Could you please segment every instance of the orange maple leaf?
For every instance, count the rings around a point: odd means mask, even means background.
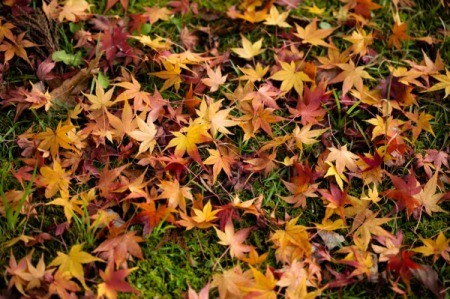
[[[306,44],[310,44],[314,46],[321,46],[328,47],[332,48],[333,46],[327,43],[323,40],[331,34],[335,29],[331,28],[332,29],[317,29],[317,23],[318,19],[314,17],[313,21],[304,28],[295,23],[297,33],[294,33],[294,35],[302,39],[302,42]]]

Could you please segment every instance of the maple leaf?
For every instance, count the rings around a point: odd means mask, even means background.
[[[28,281],[27,285],[26,290],[30,290],[41,287],[41,282],[43,282],[45,278],[45,276],[49,274],[50,271],[46,271],[45,266],[44,257],[42,254],[36,266],[36,267],[32,265],[31,260],[31,254],[26,256],[28,275],[24,276],[24,278]]]
[[[246,297],[253,298],[264,299],[262,298],[272,299],[276,299],[277,295],[274,289],[275,289],[277,282],[272,272],[268,266],[267,266],[265,275],[256,269],[251,266],[250,267],[254,278],[254,282],[248,286],[240,288],[247,293]]]
[[[235,160],[233,156],[227,154],[227,152],[223,153],[220,151],[224,149],[221,149],[220,146],[218,150],[214,149],[208,149],[208,151],[210,155],[204,162],[205,165],[213,165],[213,183],[215,183],[217,179],[218,174],[223,170],[227,175],[230,179],[231,175],[231,165],[235,163]]]
[[[136,119],[139,130],[136,130],[129,132],[129,136],[138,141],[141,142],[139,146],[138,155],[148,151],[151,154],[156,144],[155,136],[157,132],[156,127],[152,122],[146,122],[138,117]]]
[[[262,38],[256,42],[252,44],[246,37],[242,35],[241,38],[242,38],[242,42],[243,48],[231,48],[232,51],[236,53],[239,57],[249,60],[258,55],[262,53],[265,50],[261,50],[263,40]]]
[[[15,28],[15,27],[12,23],[8,22],[2,24],[3,18],[0,18],[0,44],[6,36],[10,41],[14,41],[15,39],[15,37],[11,31],[11,29]]]
[[[420,202],[415,197],[421,190],[420,186],[413,171],[410,171],[410,174],[406,177],[407,181],[406,182],[400,178],[389,173],[387,174],[396,188],[390,189],[383,192],[382,194],[388,197],[397,201],[399,210],[406,208],[408,217],[411,215],[415,208],[420,207]],[[432,191],[428,189],[428,192]]]
[[[145,241],[142,237],[136,236],[136,231],[131,231],[118,236],[111,236],[106,240],[101,243],[92,253],[100,253],[100,257],[116,264],[117,268],[126,263],[130,256],[133,256],[142,260],[143,256],[142,251],[138,243]]]
[[[273,75],[272,75],[271,79],[279,81],[282,81],[280,89],[283,91],[287,92],[294,88],[300,96],[303,94],[303,82],[313,82],[308,75],[302,71],[298,71],[294,61],[291,61],[290,64],[282,61],[280,63],[282,70],[280,70]]]
[[[339,82],[343,82],[343,86],[342,90],[344,95],[348,94],[346,93],[354,86],[361,94],[363,91],[363,85],[364,87],[363,79],[374,79],[365,71],[363,66],[356,67],[353,61],[351,59],[350,62],[346,64],[337,64],[343,71],[339,74],[333,79],[329,83],[331,84]]]
[[[221,209],[212,210],[212,206],[209,200],[205,206],[204,206],[202,210],[194,208],[193,207],[192,212],[195,214],[191,218],[193,222],[192,225],[188,225],[186,229],[188,230],[194,227],[197,227],[201,229],[205,229],[215,225],[212,222],[216,221],[219,218],[215,215],[221,211]],[[189,220],[188,223],[190,223]]]
[[[213,70],[208,66],[207,65],[207,70],[208,78],[204,78],[200,81],[206,85],[210,87],[210,92],[214,92],[218,90],[220,86],[224,84],[228,75],[222,76],[221,68],[217,67],[215,71]]]
[[[372,33],[367,34],[362,28],[358,28],[354,31],[353,31],[351,36],[344,36],[343,38],[348,41],[352,43],[352,44],[351,48],[353,53],[362,56],[366,55],[369,51],[369,47],[373,42],[373,38]]]
[[[344,190],[344,182],[348,183],[347,177],[346,177],[344,173],[340,172],[336,169],[336,165],[335,167],[332,162],[328,161],[324,163],[331,167],[328,167],[327,172],[324,177],[333,176],[336,180],[336,182],[341,190]]]
[[[427,90],[425,91],[427,92],[431,92],[443,89],[445,89],[445,94],[444,98],[446,98],[449,94],[450,96],[450,72],[447,68],[446,71],[446,75],[440,75],[442,74],[437,75],[433,75],[433,78],[437,79],[437,80],[441,82],[437,83]]]
[[[185,213],[186,209],[186,204],[185,199],[194,200],[191,192],[191,188],[185,186],[181,188],[177,179],[173,181],[162,180],[158,186],[164,191],[157,197],[163,199],[167,199],[169,208],[175,208],[179,206]]]
[[[287,223],[284,230],[277,230],[271,235],[270,239],[274,244],[276,248],[276,257],[278,261],[282,261],[286,263],[289,263],[297,259],[300,259],[304,257],[308,257],[311,255],[312,247],[309,241],[309,236],[306,230],[306,226],[298,225],[297,224],[299,217],[297,217],[290,220]]]
[[[315,4],[311,7],[305,6],[304,9],[308,10],[308,12],[312,14],[321,15],[325,12],[325,8],[320,8],[315,5]]]
[[[53,280],[49,286],[49,294],[53,294],[57,295],[61,298],[66,299],[70,299],[74,296],[76,296],[74,293],[80,291],[81,289],[78,284],[73,281],[70,280],[71,276],[68,272],[63,273],[59,272],[56,272],[53,276]],[[69,293],[68,291],[73,292],[73,293]]]
[[[136,121],[133,119],[134,115],[130,106],[127,100],[125,100],[124,106],[122,110],[121,118],[118,117],[108,112],[107,113],[108,120],[110,124],[114,129],[113,134],[118,137],[119,140],[122,141],[125,134],[130,135],[132,131],[136,128]]]
[[[103,13],[105,14],[108,11],[118,2],[120,1],[120,3],[125,12],[128,8],[128,0],[107,0],[107,2]]]
[[[47,198],[51,198],[59,191],[64,194],[68,194],[69,182],[71,178],[69,172],[65,172],[64,168],[62,168],[60,163],[57,159],[53,163],[53,168],[46,166],[41,167],[40,172],[42,176],[40,180],[45,187],[46,185],[45,196]]]
[[[240,259],[245,257],[244,252],[250,252],[251,246],[243,244],[242,243],[246,240],[251,228],[247,228],[240,230],[236,232],[235,231],[233,224],[230,219],[226,224],[224,232],[214,227],[218,236],[220,240],[218,243],[225,246],[229,246],[230,254],[231,258],[236,257]]]
[[[389,38],[388,42],[388,46],[391,47],[395,46],[396,50],[401,50],[401,44],[403,41],[407,41],[411,39],[411,37],[407,34],[406,29],[407,31],[407,24],[403,23],[398,20],[397,19],[392,27],[392,33]]]
[[[95,91],[96,91],[95,95],[91,94],[84,94],[92,104],[89,108],[91,111],[100,110],[105,111],[114,104],[111,100],[112,96],[114,92],[114,87],[110,89],[105,93],[105,92],[101,84],[95,79],[96,88]]]
[[[331,34],[335,29],[317,29],[317,23],[318,19],[314,17],[313,21],[304,28],[295,23],[297,33],[294,33],[294,35],[302,39],[302,42],[306,44],[310,44],[314,46],[321,46],[328,47],[332,48],[333,46],[327,43],[323,40]]]
[[[302,151],[303,151],[303,145],[311,145],[316,143],[319,142],[316,138],[317,138],[321,135],[328,130],[328,128],[324,129],[319,129],[311,130],[312,124],[306,124],[308,125],[304,126],[300,129],[299,126],[296,126],[293,131],[292,136],[294,139],[298,148]]]
[[[450,249],[450,239],[446,239],[446,238],[443,232],[440,232],[436,240],[420,238],[421,242],[425,245],[412,249],[412,251],[420,253],[424,256],[428,256],[433,255],[433,262],[434,264],[441,255],[448,263],[450,260],[450,255],[449,257]]]
[[[357,165],[355,161],[359,156],[347,150],[347,145],[342,146],[338,149],[334,147],[328,148],[330,151],[325,161],[326,162],[336,162],[336,169],[339,174],[341,174],[347,169],[350,171],[354,172],[358,169]]]
[[[233,298],[237,298],[242,297],[242,292],[241,288],[250,285],[252,281],[251,280],[252,273],[249,271],[243,272],[239,264],[233,268],[226,270],[222,273],[218,273],[213,275],[213,280],[211,286],[213,288],[218,288],[219,292],[219,299]]]
[[[160,7],[144,7],[145,12],[142,13],[142,17],[146,18],[150,24],[153,24],[160,20],[165,21],[169,20],[169,19],[173,13],[174,12],[170,11],[167,7],[158,8]]]
[[[267,175],[274,169],[277,167],[275,163],[276,154],[276,150],[270,154],[270,155],[265,152],[260,152],[258,158],[248,159],[247,158],[244,162],[249,164],[249,169],[254,172],[256,172],[264,170],[264,174]]]
[[[78,20],[85,20],[88,15],[85,11],[89,12],[90,10],[90,5],[87,1],[83,0],[65,0],[64,5],[59,13],[58,19],[61,23],[65,18],[68,21],[72,22],[76,22]]]
[[[226,128],[228,127],[235,126],[237,123],[233,120],[229,119],[229,114],[232,108],[226,109],[220,109],[222,105],[223,100],[221,100],[214,102],[212,98],[206,96],[206,101],[204,98],[202,101],[199,108],[196,112],[202,122],[209,124],[211,128],[211,135],[214,136],[219,132],[223,134],[233,134]]]
[[[263,263],[267,258],[269,253],[267,252],[261,255],[259,255],[257,251],[252,247],[249,252],[249,253],[248,257],[247,257],[240,259],[250,265],[255,265]]]
[[[404,282],[407,286],[409,292],[411,292],[410,283],[410,278],[413,270],[422,268],[420,265],[415,263],[411,258],[414,253],[406,250],[403,250],[396,255],[390,258],[388,262],[388,270],[394,272],[396,275],[401,277]]]
[[[183,155],[187,152],[189,156],[199,163],[201,160],[200,155],[198,151],[197,144],[202,143],[209,142],[211,139],[211,137],[207,130],[209,127],[207,123],[200,124],[192,122],[186,129],[186,127],[182,128],[179,132],[171,132],[175,137],[170,141],[167,147],[175,147],[174,154],[179,157],[183,157]],[[186,134],[182,133],[186,132]]]
[[[139,82],[131,75],[131,82],[124,82],[118,83],[115,85],[125,89],[124,93],[120,94],[126,99],[134,99],[133,105],[135,109],[140,111],[143,110],[146,105],[150,105],[150,93],[141,90],[141,86]],[[117,97],[120,98],[120,96]]]
[[[74,149],[73,145],[73,141],[69,138],[68,133],[75,128],[72,124],[68,123],[64,125],[60,122],[59,122],[57,127],[55,131],[47,127],[45,132],[38,133],[35,137],[39,140],[43,140],[39,144],[38,148],[45,150],[49,150],[54,159],[59,153],[59,148],[61,147],[65,149],[73,150]]]
[[[392,218],[376,218],[378,213],[374,213],[369,210],[364,212],[365,219],[360,221],[354,222],[351,232],[354,231],[353,236],[355,243],[360,244],[360,249],[367,250],[369,244],[371,239],[371,235],[379,236],[394,237],[390,233],[382,228],[381,225],[386,223],[392,220]]]
[[[141,35],[139,36],[130,36],[130,38],[133,38],[138,40],[142,45],[147,46],[151,48],[156,51],[160,51],[169,50],[171,47],[172,43],[169,38],[165,38],[158,36],[153,39],[149,36],[145,35]],[[168,79],[161,76],[167,76],[165,77],[172,75],[172,73],[170,72],[178,71],[178,69],[169,64],[166,66],[163,61],[163,65],[165,66],[166,72],[162,73],[161,72],[155,73],[150,73],[157,75],[157,76],[161,78]],[[159,76],[157,74],[161,75]]]
[[[238,67],[244,74],[244,75],[239,77],[240,80],[248,80],[252,82],[262,81],[269,69],[269,66],[268,66],[264,68],[263,67],[259,61],[255,66],[255,68],[249,67],[244,68]]]
[[[79,200],[78,200],[77,196],[72,197],[69,201],[69,195],[63,191],[60,190],[60,193],[61,197],[57,198],[54,200],[48,203],[45,204],[48,205],[58,205],[64,207],[64,215],[65,215],[68,222],[69,223],[70,223],[72,218],[75,213],[75,212],[79,215],[83,215],[83,209],[82,211],[83,202]]]
[[[424,130],[435,136],[433,130],[429,121],[430,120],[434,118],[433,116],[424,112],[421,112],[419,116],[418,110],[414,110],[414,113],[409,112],[405,112],[405,114],[408,118],[416,123],[416,124],[417,125],[412,127],[412,143],[415,143],[422,130]]]
[[[331,93],[326,91],[326,85],[325,81],[321,81],[319,84],[310,89],[307,85],[304,91],[303,97],[299,97],[299,99],[295,108],[288,107],[289,112],[295,117],[301,117],[301,122],[304,127],[308,124],[318,124],[319,121],[322,120],[326,113],[326,110],[321,107],[322,103],[327,101],[331,95]]]
[[[264,23],[262,24],[273,26],[277,26],[283,28],[290,28],[291,26],[286,21],[287,18],[289,14],[289,11],[283,12],[280,14],[276,7],[274,6],[273,5],[270,9],[269,14],[266,18]]]
[[[57,253],[58,256],[49,264],[49,267],[58,266],[57,273],[61,273],[63,276],[66,273],[80,281],[85,289],[89,289],[88,288],[85,282],[83,269],[82,264],[90,263],[97,261],[104,261],[101,259],[93,256],[86,252],[82,251],[83,244],[76,244],[71,247],[69,254],[64,253],[59,251]]]
[[[11,43],[4,40],[0,45],[0,52],[4,52],[4,64],[10,60],[15,56],[17,56],[23,59],[29,63],[31,67],[32,65],[25,50],[25,48],[38,46],[30,41],[24,39],[26,32],[19,34],[16,38],[13,36]]]
[[[117,299],[117,291],[130,293],[131,292],[137,292],[125,279],[131,272],[137,269],[137,267],[128,269],[123,269],[115,271],[113,263],[109,263],[106,268],[104,273],[101,269],[99,273],[104,282],[98,284],[98,288],[97,293],[99,298],[103,296],[109,299]]]
[[[209,282],[200,290],[201,291],[197,294],[195,290],[191,288],[191,287],[188,283],[189,288],[188,291],[188,295],[187,299],[209,299],[209,294],[210,284]]]
[[[428,215],[432,216],[432,212],[447,212],[441,208],[438,204],[440,200],[444,197],[444,193],[434,193],[436,192],[438,177],[437,171],[429,180],[423,188],[419,193],[414,195],[414,199],[415,197],[423,207]]]
[[[165,60],[167,61],[163,61],[163,66],[164,64],[165,71],[154,72],[150,73],[150,74],[166,80],[160,90],[163,91],[172,86],[174,86],[177,92],[180,87],[180,85],[182,81],[181,74],[181,67],[179,63],[170,63],[172,62]]]
[[[6,267],[6,273],[12,276],[8,284],[8,289],[11,289],[13,285],[23,295],[29,297],[25,292],[24,288],[27,283],[27,279],[29,274],[28,271],[27,257],[22,258],[17,264],[16,258],[11,250],[9,262],[9,267]]]
[[[175,209],[167,207],[168,206],[164,204],[160,204],[157,208],[154,200],[150,200],[145,203],[140,203],[136,205],[143,210],[136,215],[136,220],[144,224],[143,232],[144,236],[150,234],[155,227],[164,220],[171,223],[175,223],[175,219],[172,213],[175,212]]]

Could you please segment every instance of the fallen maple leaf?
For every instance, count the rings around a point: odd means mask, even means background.
[[[440,255],[448,262],[450,262],[450,248],[449,243],[450,245],[450,239],[446,239],[445,235],[441,231],[436,239],[436,240],[420,238],[420,239],[424,245],[416,248],[412,249],[412,251],[421,253],[424,256],[428,256],[433,255],[433,262],[436,262]]]
[[[283,91],[287,92],[294,88],[300,96],[303,94],[303,82],[312,82],[311,78],[305,73],[302,71],[297,71],[297,67],[293,60],[289,64],[285,62],[281,61],[280,64],[283,70],[280,70],[270,77],[271,79],[279,81],[283,81],[282,82],[280,89]]]
[[[151,122],[146,122],[138,117],[136,119],[139,130],[136,130],[129,132],[130,137],[136,140],[141,142],[139,146],[138,155],[148,151],[151,154],[156,144],[155,138],[157,131],[155,125]]]
[[[286,21],[287,18],[289,14],[289,11],[285,11],[280,14],[275,5],[270,8],[269,14],[266,18],[264,23],[262,24],[273,26],[277,26],[283,28],[290,28],[291,26]]]
[[[69,182],[71,178],[70,172],[66,172],[64,168],[63,168],[58,160],[54,160],[52,168],[45,166],[41,167],[40,172],[42,176],[40,180],[45,187],[46,185],[45,196],[46,198],[50,198],[54,196],[58,191],[62,194],[68,194]]]
[[[225,226],[225,231],[221,231],[215,227],[214,228],[220,240],[218,243],[222,245],[229,246],[230,254],[231,257],[237,257],[238,259],[245,258],[244,252],[250,252],[251,246],[243,244],[242,243],[246,240],[248,235],[250,231],[250,228],[246,228],[235,232],[234,225],[230,219]]]
[[[222,76],[221,68],[217,67],[215,71],[213,70],[208,66],[207,65],[207,70],[208,78],[204,78],[200,81],[206,85],[210,87],[210,92],[214,92],[218,90],[220,86],[224,84],[228,75]]]
[[[318,19],[314,17],[313,21],[304,28],[295,23],[297,33],[294,33],[294,35],[302,39],[302,42],[306,44],[310,44],[314,46],[321,46],[328,47],[332,48],[333,46],[327,43],[323,40],[331,34],[335,29],[331,28],[332,29],[317,29],[317,23]]]
[[[360,66],[356,67],[353,61],[351,59],[350,62],[346,64],[337,64],[343,71],[337,76],[329,82],[331,84],[343,81],[343,85],[342,89],[343,95],[346,95],[347,93],[353,86],[361,93],[363,92],[363,85],[364,87],[363,79],[369,79],[373,80],[374,78],[369,75],[364,69],[364,66]]]
[[[440,75],[442,74],[437,75],[433,75],[433,78],[437,79],[437,80],[441,82],[437,83],[427,90],[425,91],[427,92],[431,92],[443,89],[445,89],[445,94],[444,98],[446,98],[449,94],[450,96],[450,72],[447,68],[446,71],[446,75]]]
[[[125,279],[131,272],[137,269],[137,267],[128,269],[114,270],[114,263],[109,263],[106,268],[104,273],[101,269],[99,273],[103,281],[103,282],[98,284],[97,295],[98,293],[98,298],[105,297],[108,299],[117,299],[117,291],[130,293],[133,292],[138,293]]]
[[[243,48],[231,48],[232,51],[236,53],[239,57],[249,60],[258,55],[260,54],[265,50],[261,50],[263,39],[261,39],[256,42],[252,44],[246,37],[242,35],[241,38],[242,38],[242,42]]]
[[[168,208],[176,208],[178,205],[185,213],[186,209],[186,203],[185,199],[193,200],[193,196],[191,192],[191,188],[185,186],[181,188],[179,183],[176,179],[173,181],[162,180],[158,186],[164,191],[157,198],[168,199]]]
[[[83,244],[76,244],[71,247],[69,254],[64,253],[59,251],[57,253],[58,256],[49,264],[49,267],[58,266],[57,273],[61,273],[63,275],[68,274],[72,277],[74,277],[80,281],[85,289],[89,289],[88,288],[85,282],[83,269],[82,264],[90,263],[92,262],[99,261],[103,262],[103,260],[99,258],[93,256],[86,252],[82,251]]]
[[[178,132],[172,132],[175,137],[170,141],[167,147],[175,147],[174,155],[181,157],[187,152],[189,156],[199,163],[201,160],[200,155],[198,151],[197,144],[202,143],[209,142],[211,139],[211,137],[207,130],[208,130],[209,126],[205,123],[201,124],[195,123],[191,123],[188,128],[183,128]],[[186,132],[186,134],[182,133]]]

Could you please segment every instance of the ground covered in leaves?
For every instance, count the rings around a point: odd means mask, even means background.
[[[450,7],[446,1],[370,0],[314,1],[308,0],[246,1],[39,0],[6,0],[0,4],[0,267],[4,274],[0,287],[5,298],[106,298],[127,297],[158,298],[251,298],[378,297],[397,296],[442,299],[450,286],[448,222],[450,171],[449,165],[450,61]]]

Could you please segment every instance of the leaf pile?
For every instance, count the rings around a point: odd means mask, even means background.
[[[219,10],[189,0],[172,1],[164,5],[130,7],[128,1],[108,0],[104,7],[81,0],[21,1],[7,1],[0,6],[0,101],[5,108],[16,113],[6,139],[18,123],[28,127],[11,140],[10,162],[2,162],[1,213],[6,258],[2,268],[6,273],[5,294],[19,293],[26,297],[38,298],[83,296],[115,299],[120,292],[140,294],[127,279],[143,256],[147,237],[164,226],[173,235],[183,236],[189,231],[202,231],[224,250],[213,262],[213,274],[198,293],[188,284],[183,286],[187,298],[313,298],[334,289],[357,284],[379,284],[406,297],[418,282],[443,299],[448,278],[450,243],[446,226],[437,234],[424,236],[420,223],[448,213],[450,172],[448,151],[450,75],[445,46],[448,29],[426,33],[409,30],[407,16],[414,6],[413,1],[343,0],[323,5],[298,1],[243,1]],[[48,23],[60,25],[60,48],[43,57],[40,44],[21,29],[24,14],[44,15]],[[29,73],[31,79],[11,80],[19,69]],[[444,2],[436,5],[448,16],[449,8]]]

